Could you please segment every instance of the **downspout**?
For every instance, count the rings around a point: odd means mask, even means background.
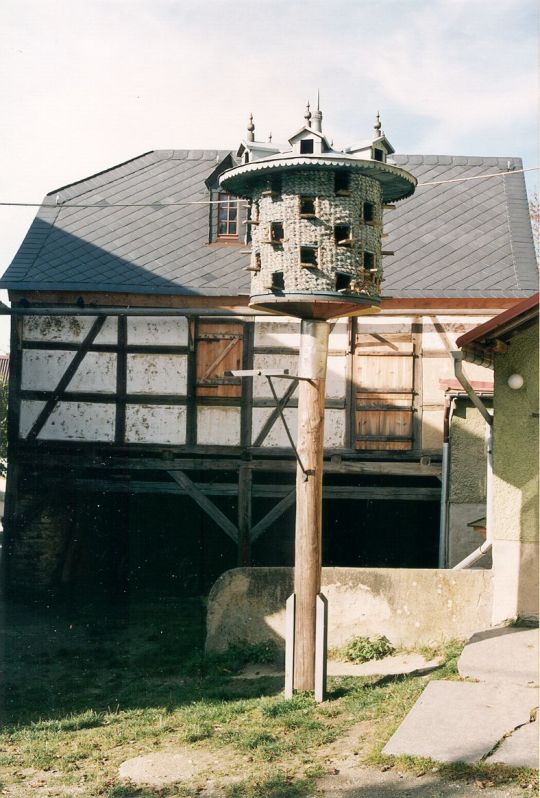
[[[451,419],[454,408],[454,399],[447,396],[445,398],[445,405],[443,431],[443,448],[442,461],[440,513],[439,542],[438,567],[441,569],[445,568],[447,563],[447,511],[448,489],[449,465],[449,434]]]
[[[487,462],[486,495],[486,540],[474,551],[464,559],[453,567],[453,570],[461,570],[471,566],[491,550],[493,538],[493,459],[492,455],[493,443],[493,416],[487,409],[468,381],[463,371],[462,364],[466,354],[461,351],[451,353],[454,360],[455,375],[467,394],[471,401],[483,416],[486,422]],[[491,361],[486,360],[481,365],[492,365]]]

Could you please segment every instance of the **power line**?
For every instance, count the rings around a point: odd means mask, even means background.
[[[539,170],[539,166],[522,169],[514,169],[502,172],[493,173],[445,180],[421,183],[417,183],[418,187],[423,186],[439,185],[443,184],[460,182],[497,177],[505,175],[509,175]]]
[[[107,209],[114,208],[152,208],[158,210],[174,207],[182,207],[194,205],[210,205],[229,204],[232,200],[207,200],[174,202],[128,203],[110,203],[104,204],[72,203],[68,200],[57,201],[56,204],[48,204],[28,202],[8,202],[0,201],[0,207],[9,207],[80,208]],[[419,183],[417,187],[440,185],[474,180],[485,179],[540,170],[540,166],[530,167],[480,175]]]

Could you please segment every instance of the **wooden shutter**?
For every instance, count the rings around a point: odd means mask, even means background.
[[[356,433],[355,448],[359,450],[408,450],[413,448],[414,348],[412,334],[363,334],[356,335],[355,360],[355,386],[356,394],[355,425]]]
[[[225,377],[225,371],[242,369],[243,347],[243,323],[210,322],[199,322],[196,335],[196,395],[200,397],[240,397],[242,391],[241,378]]]

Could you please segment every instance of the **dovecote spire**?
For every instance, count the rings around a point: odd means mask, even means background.
[[[373,138],[376,139],[380,137],[383,135],[382,130],[382,126],[380,118],[380,113],[378,110],[376,117],[376,118],[373,129]]]
[[[254,141],[255,139],[254,135],[255,127],[253,120],[253,114],[250,114],[249,120],[247,128],[248,133],[247,136],[247,141]]]
[[[311,128],[311,119],[312,115],[310,109],[310,104],[309,99],[306,106],[306,113],[305,111],[304,117],[306,121],[306,125]]]
[[[313,114],[313,121],[312,126],[314,130],[318,132],[322,132],[322,113],[320,109],[320,93],[318,89],[317,96],[317,110]]]

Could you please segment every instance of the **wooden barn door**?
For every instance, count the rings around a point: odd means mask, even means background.
[[[242,369],[243,355],[244,325],[240,323],[205,321],[199,321],[196,336],[196,397],[240,397],[242,393],[241,378],[226,377],[224,372]]]
[[[356,335],[355,350],[355,449],[360,450],[409,450],[413,448],[414,438],[413,432],[414,376],[414,345],[412,335],[404,333],[391,333],[371,334],[361,333]]]

